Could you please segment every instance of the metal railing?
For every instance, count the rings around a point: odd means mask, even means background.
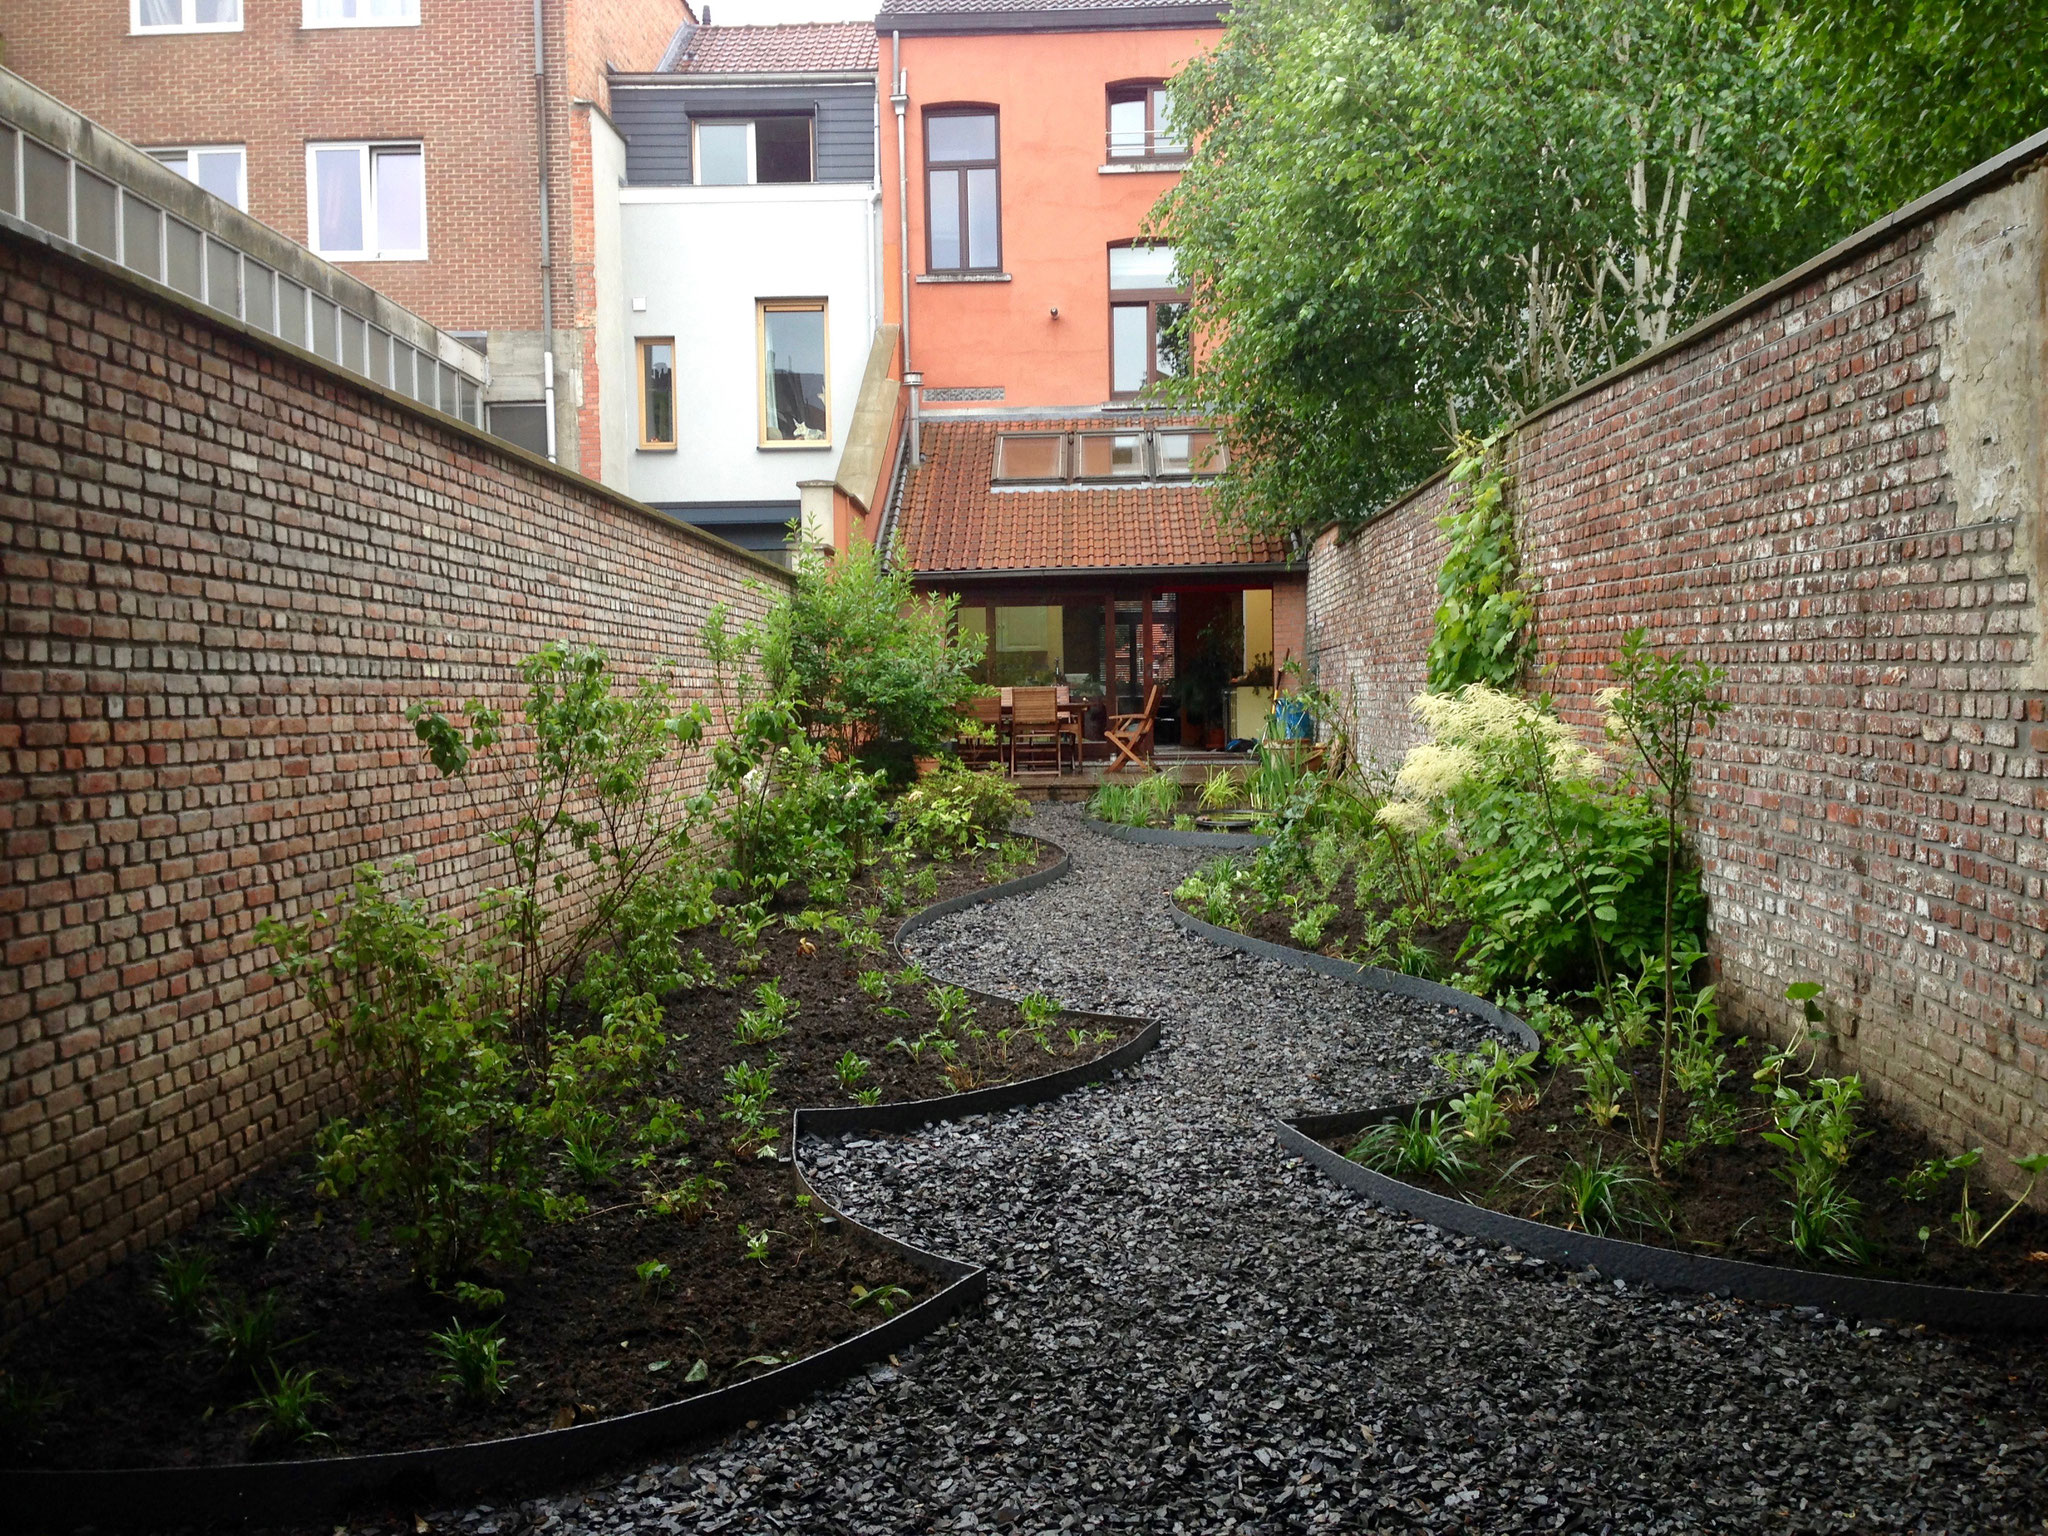
[[[485,356],[216,196],[188,182],[149,155],[6,71],[0,72],[0,221],[15,220],[168,288],[183,297],[313,353],[326,361],[478,427],[483,426],[483,388],[490,378]]]
[[[1184,144],[1175,142],[1164,132],[1153,130],[1113,130],[1106,131],[1105,151],[1108,162],[1131,161],[1183,164],[1189,157],[1189,148]]]

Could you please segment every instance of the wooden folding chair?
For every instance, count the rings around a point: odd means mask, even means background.
[[[1152,753],[1152,738],[1161,689],[1156,683],[1147,688],[1142,712],[1111,716],[1104,734],[1116,755],[1106,771],[1119,772],[1126,762],[1139,767],[1147,767]]]
[[[1013,772],[1031,771],[1044,771],[1047,762],[1056,774],[1062,771],[1061,736],[1055,689],[1046,687],[1014,687],[1011,712],[1010,759]]]
[[[1060,731],[1063,749],[1070,742],[1077,771],[1083,762],[1084,749],[1083,744],[1084,737],[1082,711],[1072,706],[1071,691],[1066,685],[1056,688],[1056,704],[1061,708]]]

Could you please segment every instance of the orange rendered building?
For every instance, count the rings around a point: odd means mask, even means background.
[[[1157,687],[1160,745],[1192,750],[1259,733],[1277,664],[1303,653],[1304,576],[1280,542],[1220,526],[1203,479],[1223,462],[1221,435],[1160,402],[1159,383],[1180,368],[1186,307],[1169,248],[1146,240],[1149,216],[1188,156],[1172,116],[1170,81],[1178,68],[1220,40],[1222,6],[1139,0],[887,0],[877,18],[883,104],[879,149],[887,318],[902,321],[901,365],[917,422],[877,534],[902,550],[923,586],[960,595],[962,625],[987,632],[989,683],[1055,683],[1090,701],[1087,756],[1096,757],[1106,715],[1137,710]]]

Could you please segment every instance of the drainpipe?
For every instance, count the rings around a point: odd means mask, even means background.
[[[901,284],[901,345],[903,369],[907,376],[911,366],[911,318],[910,314],[911,272],[908,236],[906,112],[908,102],[907,73],[902,67],[900,53],[900,31],[892,31],[892,69],[894,80],[891,102],[895,112],[898,160],[899,202],[899,264]]]
[[[921,371],[905,369],[902,383],[909,389],[909,416],[908,423],[909,463],[914,466],[922,464],[921,445],[921,397],[923,378]]]
[[[549,142],[546,97],[543,0],[533,0],[540,237],[544,338],[543,369],[546,457],[551,463],[558,462],[555,373],[550,216]]]

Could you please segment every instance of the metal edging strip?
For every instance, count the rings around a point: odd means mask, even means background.
[[[1272,841],[1268,835],[1253,833],[1224,833],[1126,826],[1083,814],[1083,821],[1090,831],[1127,843],[1196,849],[1249,850],[1265,847]]]

